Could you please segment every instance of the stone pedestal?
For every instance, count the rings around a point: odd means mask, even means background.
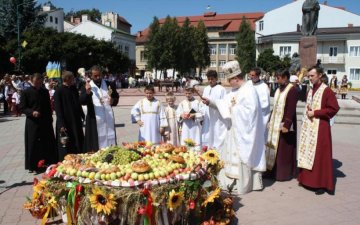
[[[299,50],[301,66],[303,69],[304,67],[309,68],[317,64],[317,40],[316,36],[310,36],[308,37],[303,37],[300,39]]]

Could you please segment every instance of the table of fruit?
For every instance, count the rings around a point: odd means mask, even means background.
[[[63,161],[55,165],[49,165],[41,181],[34,179],[33,194],[23,206],[35,217],[42,220],[42,224],[46,224],[50,220],[61,219],[64,223],[88,225],[93,224],[148,224],[152,225],[157,224],[163,225],[179,223],[186,224],[190,220],[196,224],[228,224],[233,214],[231,198],[222,198],[216,177],[224,165],[216,150],[204,148],[200,151],[194,151],[191,146],[182,146],[176,147],[169,144],[154,145],[146,142],[137,142],[135,143],[124,143],[122,147],[116,146],[111,146],[92,153],[67,155]]]

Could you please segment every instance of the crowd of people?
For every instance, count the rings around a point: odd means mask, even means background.
[[[297,127],[296,108],[300,93],[297,81],[302,77],[294,78],[288,70],[276,71],[275,76],[278,87],[275,91],[273,107],[269,108],[271,87],[262,79],[260,68],[253,68],[248,75],[242,72],[238,61],[230,61],[222,67],[226,77],[232,89],[227,93],[225,88],[219,84],[217,72],[212,70],[207,71],[208,84],[201,95],[194,86],[200,82],[190,79],[184,80],[184,93],[186,98],[177,105],[174,93],[170,92],[166,93],[166,108],[155,96],[155,88],[148,84],[144,90],[145,98],[137,102],[131,110],[132,121],[139,125],[138,141],[148,141],[154,144],[167,143],[175,145],[194,145],[194,150],[209,148],[217,149],[224,163],[224,168],[219,175],[220,186],[225,189],[231,185],[239,195],[255,190],[263,189],[262,178],[266,177],[281,181],[287,181],[297,177],[300,185],[310,189],[314,189],[316,194],[334,193],[330,120],[338,112],[339,108],[335,94],[325,83],[322,69],[314,66],[301,74],[309,79],[309,90],[306,96],[306,108],[303,116],[300,139],[297,140]],[[48,165],[62,160],[66,154],[75,153],[92,152],[108,146],[117,144],[114,115],[112,107],[118,105],[119,95],[116,89],[116,83],[104,78],[100,67],[94,65],[89,76],[82,79],[83,84],[79,86],[73,72],[63,71],[61,85],[54,81],[47,80],[40,74],[22,77],[4,77],[8,105],[17,107],[14,112],[26,114],[25,137],[25,168],[31,172],[39,172],[38,162],[43,159]],[[53,110],[56,115],[55,134],[53,128]],[[85,116],[82,106],[87,106],[87,112]],[[82,130],[85,121],[85,131]]]

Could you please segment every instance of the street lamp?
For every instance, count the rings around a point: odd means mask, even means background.
[[[25,2],[24,3],[18,4],[17,7],[17,12],[16,10],[17,18],[17,36],[18,52],[18,71],[20,71],[21,67],[21,53],[20,36],[20,21],[19,10],[19,6],[25,5],[29,5],[29,3]]]

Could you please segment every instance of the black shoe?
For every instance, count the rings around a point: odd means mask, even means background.
[[[326,191],[323,189],[318,189],[315,191],[315,195],[321,195],[325,193]]]

